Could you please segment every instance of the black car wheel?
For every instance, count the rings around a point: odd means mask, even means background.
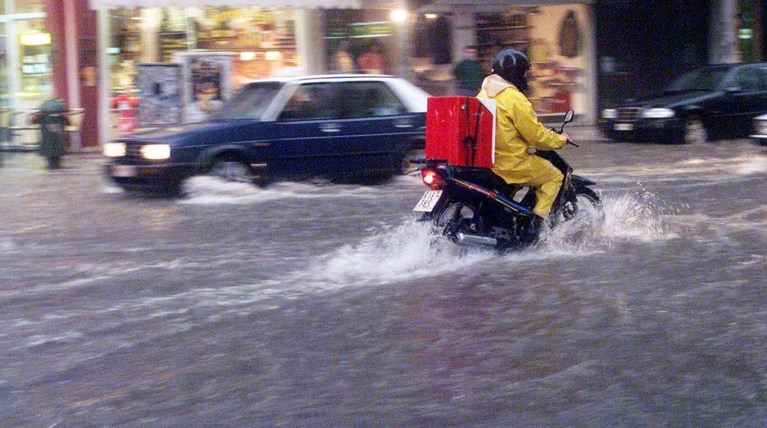
[[[682,143],[687,144],[705,143],[708,139],[708,132],[702,119],[697,116],[691,116],[686,119],[685,122],[684,134]]]
[[[230,156],[215,158],[210,169],[210,175],[218,177],[228,182],[253,183],[253,174],[248,164],[238,158]]]

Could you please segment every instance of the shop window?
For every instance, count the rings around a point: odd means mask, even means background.
[[[196,32],[195,48],[236,53],[233,74],[237,80],[243,82],[253,79],[269,77],[276,74],[286,74],[298,65],[295,36],[295,21],[293,11],[288,9],[268,10],[252,8],[228,9],[206,8],[203,13],[193,18],[193,26]]]
[[[51,35],[44,30],[43,20],[22,20],[17,22],[17,27],[19,34],[20,76],[20,86],[19,91],[21,96],[46,96],[52,92],[51,44]]]
[[[16,0],[14,6],[14,13],[41,13],[45,12],[45,0]]]
[[[416,57],[430,58],[433,64],[450,64],[452,61],[452,34],[449,20],[445,16],[440,16],[433,19],[428,19],[420,15],[414,29],[413,55]]]

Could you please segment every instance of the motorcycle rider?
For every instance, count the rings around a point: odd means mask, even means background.
[[[535,187],[536,202],[533,210],[534,214],[529,231],[529,239],[535,240],[544,224],[561,187],[564,175],[548,161],[535,155],[535,150],[550,150],[562,148],[570,138],[566,133],[559,134],[546,128],[538,119],[529,100],[524,94],[528,88],[527,72],[531,69],[531,65],[526,55],[520,51],[511,48],[503,50],[496,55],[492,64],[492,74],[485,78],[477,97],[497,100],[495,164],[491,170],[507,183]]]

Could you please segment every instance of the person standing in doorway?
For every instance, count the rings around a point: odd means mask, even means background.
[[[452,71],[452,73],[456,80],[457,90],[458,95],[475,97],[479,92],[484,78],[479,61],[477,57],[477,50],[475,46],[466,46],[463,51],[464,53],[464,58],[456,64]]]

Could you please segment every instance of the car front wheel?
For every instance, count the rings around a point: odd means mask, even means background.
[[[683,139],[683,144],[690,144],[703,143],[708,140],[708,132],[701,118],[697,116],[693,116],[685,119],[685,127]]]
[[[210,175],[217,177],[229,182],[249,183],[253,183],[253,174],[249,165],[242,161],[233,157],[222,157],[214,160],[210,170]]]

